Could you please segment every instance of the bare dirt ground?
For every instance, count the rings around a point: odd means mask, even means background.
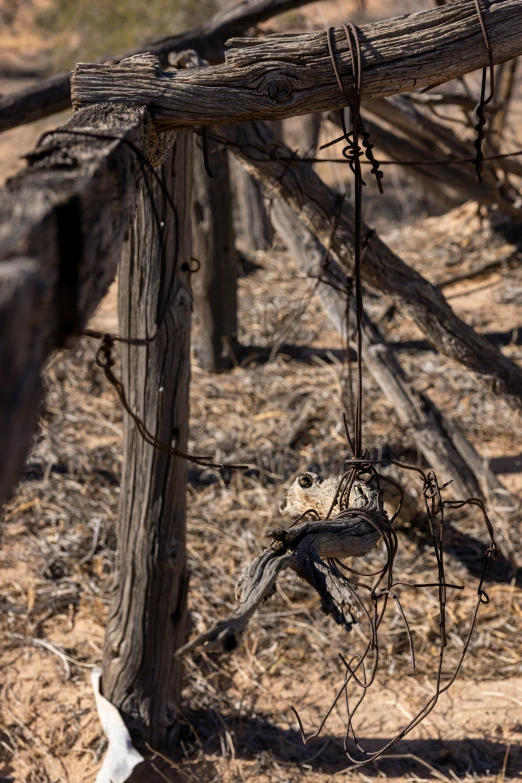
[[[319,601],[306,585],[287,574],[248,630],[244,646],[227,659],[200,654],[186,659],[183,717],[179,741],[166,758],[152,751],[151,780],[179,782],[333,783],[335,779],[412,781],[435,780],[495,783],[522,778],[522,555],[520,514],[493,514],[503,551],[508,554],[491,572],[487,589],[491,602],[482,609],[460,677],[431,714],[389,757],[353,773],[343,750],[345,715],[336,709],[320,737],[303,746],[291,707],[298,707],[307,731],[318,726],[344,676],[337,653],[353,654],[363,644],[364,629],[345,635],[320,612]],[[74,350],[54,355],[46,371],[47,394],[39,430],[21,482],[4,518],[0,553],[0,777],[33,783],[94,781],[106,747],[89,682],[89,669],[99,664],[115,566],[115,533],[122,454],[123,417],[118,401],[94,363],[96,344],[83,339]],[[279,507],[289,481],[304,469],[332,476],[346,451],[341,419],[346,368],[342,358],[343,342],[327,321],[315,297],[302,312],[312,286],[277,243],[271,251],[243,259],[240,283],[240,341],[249,345],[304,344],[318,349],[308,364],[279,355],[264,365],[252,357],[225,375],[213,376],[193,365],[191,392],[191,449],[214,457],[258,466],[245,475],[190,468],[188,494],[188,548],[191,571],[190,610],[194,634],[231,610],[235,583],[244,564],[266,546],[266,532],[280,523]],[[402,171],[387,176],[386,196],[378,204],[370,192],[371,220],[396,251],[438,285],[498,261],[502,265],[444,289],[455,310],[517,362],[522,362],[520,230],[494,231],[476,215],[476,205],[465,205],[442,217],[429,215],[429,204]],[[412,324],[396,313],[385,329],[413,385],[425,391],[455,420],[512,493],[522,493],[522,424],[507,407],[487,394],[472,376],[428,348]],[[364,744],[372,750],[395,734],[432,691],[438,657],[436,594],[405,592],[403,599],[417,654],[417,670],[411,670],[408,640],[399,614],[391,613],[383,634],[381,676],[363,704],[357,728]],[[451,597],[446,677],[459,657],[475,600],[485,530],[477,514],[458,512],[451,514],[447,545],[448,578],[466,586],[465,592]],[[411,439],[370,377],[365,375],[364,437],[371,452],[419,462]],[[421,517],[412,525],[399,521],[399,571],[421,582],[434,574],[434,563]],[[56,118],[0,135],[0,179],[13,174],[41,131],[58,123]],[[303,17],[312,28],[342,20],[344,3],[313,5]],[[97,327],[117,331],[116,294],[113,287],[94,318]],[[375,317],[387,313],[389,302],[372,298],[367,303]],[[3,77],[0,90],[22,87],[28,79]],[[392,13],[381,3],[369,3],[369,15]],[[334,166],[322,174],[332,183],[340,175]],[[379,549],[369,557],[371,568],[383,559]],[[393,13],[420,7],[402,3]],[[407,480],[412,496],[419,489]]]
[[[18,493],[7,511],[1,556],[2,700],[1,704],[3,773],[25,781],[93,780],[105,747],[88,680],[89,668],[100,661],[114,562],[114,520],[117,513],[122,441],[122,411],[94,365],[95,344],[83,340],[74,351],[54,356],[47,370],[48,391],[40,429]],[[346,450],[340,421],[343,365],[337,358],[342,345],[314,299],[288,336],[287,330],[311,288],[280,247],[251,259],[240,282],[242,343],[272,346],[279,338],[332,350],[331,362],[320,358],[307,364],[280,357],[262,366],[253,359],[225,375],[212,376],[193,366],[190,445],[216,457],[255,463],[259,469],[244,476],[191,469],[188,495],[191,583],[190,606],[194,631],[201,631],[212,617],[223,616],[233,604],[234,585],[244,563],[264,547],[266,531],[280,523],[278,509],[287,483],[299,471],[312,468],[330,476]],[[225,660],[201,655],[187,658],[183,742],[167,761],[156,756],[157,780],[296,781],[324,782],[336,779],[348,765],[342,749],[343,715],[334,713],[322,737],[303,747],[290,706],[299,706],[306,727],[316,727],[343,678],[336,652],[352,653],[362,643],[356,632],[347,638],[319,610],[319,600],[289,574],[249,629],[244,647]],[[460,679],[424,724],[394,750],[394,757],[347,776],[355,778],[482,780],[518,779],[522,771],[518,746],[522,736],[521,573],[504,560],[492,574],[491,603],[483,609]],[[434,279],[447,279],[468,265],[478,269],[495,258],[504,258],[507,270],[451,287],[453,305],[483,332],[507,336],[505,351],[519,361],[517,293],[521,286],[516,246],[488,233],[487,250],[481,249],[479,222],[470,204],[449,215],[391,229],[388,237],[395,247]],[[507,408],[485,396],[474,379],[420,344],[410,325],[397,318],[389,332],[414,383],[428,392],[464,425],[467,435],[514,493],[521,489],[520,425]],[[394,734],[432,687],[436,660],[436,599],[426,593],[421,602],[409,593],[403,596],[417,651],[417,671],[411,672],[406,635],[397,615],[387,626],[382,679],[361,710],[359,733],[371,747]],[[448,660],[455,663],[474,600],[483,531],[477,515],[454,513],[449,543],[449,578],[464,582],[469,590],[452,604]],[[370,378],[366,378],[365,434],[369,447],[416,461],[412,444]],[[434,572],[421,521],[417,530],[401,524],[399,568],[421,580]],[[520,525],[517,518],[501,526],[498,537],[520,563]],[[115,293],[113,289],[94,320],[105,329],[115,326]],[[472,225],[475,238],[455,251]],[[419,256],[420,236],[431,252]],[[455,241],[455,224],[464,229]]]

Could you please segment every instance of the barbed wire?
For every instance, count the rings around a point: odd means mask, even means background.
[[[257,151],[262,154],[261,158],[248,154],[254,162],[264,162],[269,161],[286,163],[290,165],[330,163],[339,163],[345,165],[350,165],[352,161],[341,158],[313,157],[307,158],[301,157],[296,154],[290,155],[268,155],[266,147],[258,146],[251,143],[243,144],[224,139],[207,133],[208,138],[220,143],[221,147],[229,147],[241,150]],[[471,156],[461,157],[449,156],[438,158],[427,158],[423,160],[379,160],[379,166],[427,166],[438,165],[475,164],[475,157]],[[489,155],[483,157],[483,161],[492,161],[522,156],[522,148],[508,152]],[[319,147],[324,149],[346,140],[344,134]],[[280,145],[275,139],[270,149],[274,150],[282,150]],[[372,161],[362,160],[361,165],[373,165]],[[197,129],[195,133],[201,133]]]

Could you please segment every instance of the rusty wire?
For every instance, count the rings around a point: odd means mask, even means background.
[[[495,97],[495,78],[493,53],[488,32],[479,0],[474,0],[478,18],[489,58],[489,81],[490,93],[487,99],[485,97],[488,68],[482,69],[482,75],[480,99],[476,111],[478,121],[475,129],[477,132],[477,137],[474,143],[476,150],[476,157],[474,162],[476,169],[478,181],[482,183],[482,178],[484,166],[484,155],[482,149],[482,145],[486,136],[485,127],[487,120],[485,113],[485,106],[489,104]]]
[[[110,335],[105,335],[96,355],[96,364],[103,370],[105,377],[114,388],[124,409],[134,422],[143,440],[154,448],[171,456],[180,457],[204,467],[221,469],[226,467],[230,469],[247,470],[249,466],[224,463],[215,463],[210,456],[188,454],[169,444],[162,442],[150,432],[141,418],[133,411],[128,402],[123,384],[115,375],[113,371],[114,363],[112,352],[114,341]]]
[[[308,158],[301,157],[295,153],[290,156],[277,155],[278,143],[273,143],[273,155],[267,155],[266,146],[256,146],[250,143],[244,144],[224,140],[220,137],[208,133],[207,138],[217,141],[224,147],[228,147],[240,150],[249,150],[249,157],[255,162],[271,161],[285,163],[289,165],[298,164],[308,165],[326,163],[337,163],[350,166],[351,161],[347,159],[337,158],[314,157]],[[379,166],[424,166],[474,164],[476,159],[472,156],[457,157],[452,155],[438,158],[427,158],[423,160],[379,160]],[[522,148],[510,152],[488,155],[483,157],[483,161],[493,161],[522,156]],[[321,146],[322,150],[345,140],[344,134]],[[262,154],[258,157],[252,156],[251,151],[256,151]],[[372,165],[370,161],[361,160],[361,165]]]
[[[386,553],[385,564],[377,571],[366,573],[352,568],[333,557],[328,562],[350,593],[362,616],[362,622],[369,626],[369,639],[363,651],[354,655],[348,660],[339,652],[339,657],[346,671],[344,680],[317,729],[307,735],[297,708],[293,707],[303,742],[307,743],[321,734],[331,714],[343,695],[347,721],[344,744],[344,749],[353,769],[376,760],[414,729],[435,707],[441,694],[449,689],[458,675],[469,646],[481,604],[488,604],[489,598],[483,587],[488,568],[499,553],[491,523],[482,500],[475,498],[457,501],[444,499],[442,494],[447,484],[441,486],[434,471],[425,472],[419,468],[393,460],[389,463],[404,470],[413,471],[419,475],[423,484],[422,491],[431,539],[437,565],[437,581],[418,583],[395,579],[393,569],[399,541],[392,524],[401,510],[402,490],[399,484],[393,482],[400,492],[401,498],[391,519],[348,507],[349,495],[355,481],[376,482],[391,480],[375,469],[385,461],[364,459],[347,459],[348,469],[341,479],[327,519],[338,502],[342,510],[334,519],[345,521],[351,517],[360,516],[377,529],[384,542]],[[413,639],[406,613],[397,592],[397,588],[427,589],[433,587],[438,588],[439,620],[439,653],[434,692],[421,708],[397,734],[376,751],[366,750],[358,739],[354,724],[354,719],[369,689],[376,680],[380,660],[379,631],[391,598],[402,619],[409,644],[412,669],[416,666]],[[477,590],[477,598],[461,653],[448,682],[442,686],[444,656],[447,643],[447,589],[463,590],[463,586],[446,582],[443,547],[445,532],[445,509],[457,509],[466,505],[476,505],[482,512],[490,541],[484,555],[484,563]],[[348,690],[351,683],[361,690],[353,708],[351,708]],[[356,758],[349,746],[350,738],[361,756]],[[366,602],[356,591],[364,592],[367,597]],[[374,578],[373,583],[362,581],[369,576]]]
[[[356,413],[351,434],[346,414],[344,418],[346,436],[353,455],[345,463],[347,469],[341,477],[326,517],[330,518],[335,506],[341,510],[332,520],[345,522],[353,517],[362,518],[378,532],[384,543],[386,553],[384,565],[376,571],[366,573],[347,565],[337,558],[329,558],[328,563],[349,592],[360,612],[363,621],[369,628],[369,638],[363,651],[354,655],[348,661],[340,652],[339,657],[345,669],[344,680],[316,731],[307,736],[298,710],[292,706],[304,744],[319,736],[343,694],[347,720],[344,741],[344,749],[353,770],[377,759],[413,730],[434,708],[439,698],[455,681],[469,646],[481,604],[490,602],[483,585],[489,565],[499,553],[491,523],[482,500],[477,498],[454,501],[444,499],[442,494],[447,484],[441,486],[434,471],[425,472],[419,468],[392,460],[391,464],[403,470],[415,472],[422,481],[422,493],[437,570],[437,581],[422,583],[408,582],[394,578],[394,563],[398,547],[398,537],[393,525],[400,512],[404,495],[400,484],[381,474],[376,467],[384,460],[369,460],[362,446],[362,406],[363,402],[361,364],[363,301],[360,273],[362,234],[361,206],[363,182],[360,169],[359,120],[362,63],[357,28],[351,24],[343,26],[351,54],[355,97],[351,105],[352,130],[348,133],[343,119],[344,139],[349,143],[342,154],[349,158],[355,181],[355,265],[356,331],[358,358],[358,380]],[[434,692],[423,706],[395,736],[376,751],[368,751],[358,739],[354,724],[354,719],[369,689],[376,680],[380,659],[379,630],[391,600],[395,606],[403,622],[409,645],[412,669],[416,665],[413,638],[407,617],[396,588],[424,589],[437,587],[439,611],[439,653]],[[447,643],[447,589],[462,590],[464,586],[447,584],[444,559],[445,509],[457,509],[472,504],[481,509],[489,538],[489,544],[484,555],[484,563],[477,591],[477,599],[463,647],[449,682],[442,686],[444,654]],[[399,502],[391,518],[350,506],[350,495],[356,481],[375,485],[380,492],[380,481],[390,481],[399,490]],[[334,71],[341,91],[345,94],[336,63],[331,28],[327,32],[328,45]],[[350,705],[349,688],[350,684],[361,689],[354,705]],[[358,755],[351,749],[350,740],[354,743]],[[366,595],[366,602],[358,592]]]

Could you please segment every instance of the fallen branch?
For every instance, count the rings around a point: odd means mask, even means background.
[[[165,128],[192,125],[211,125],[263,119],[276,119],[341,108],[353,97],[352,71],[349,50],[344,31],[338,28],[335,33],[336,62],[345,82],[344,96],[339,89],[329,55],[326,31],[297,34],[274,34],[263,39],[232,39],[223,65],[197,69],[175,75],[161,72],[158,60],[152,56],[130,59],[115,65],[77,64],[72,79],[73,107],[105,101],[147,105],[153,112],[157,122]],[[489,61],[474,0],[455,0],[442,7],[359,26],[363,67],[362,101],[442,83],[488,65]],[[491,43],[494,62],[499,63],[522,54],[522,0],[492,0],[483,12]]]

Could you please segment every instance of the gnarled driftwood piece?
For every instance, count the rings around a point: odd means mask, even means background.
[[[353,596],[353,589],[334,567],[322,558],[362,557],[375,547],[380,537],[379,531],[383,525],[389,525],[389,520],[383,510],[379,494],[361,482],[355,482],[351,495],[348,515],[346,510],[329,520],[305,521],[288,528],[278,528],[269,533],[275,542],[253,561],[244,571],[237,585],[238,605],[226,619],[217,622],[208,630],[177,650],[177,655],[184,655],[196,648],[202,647],[207,651],[229,653],[238,647],[250,620],[263,601],[273,594],[278,576],[283,570],[290,568],[315,589],[320,597],[322,611],[331,616],[336,623],[350,630],[358,614],[357,603]],[[353,514],[353,510],[361,510],[361,515]],[[367,519],[369,515],[375,524]]]

